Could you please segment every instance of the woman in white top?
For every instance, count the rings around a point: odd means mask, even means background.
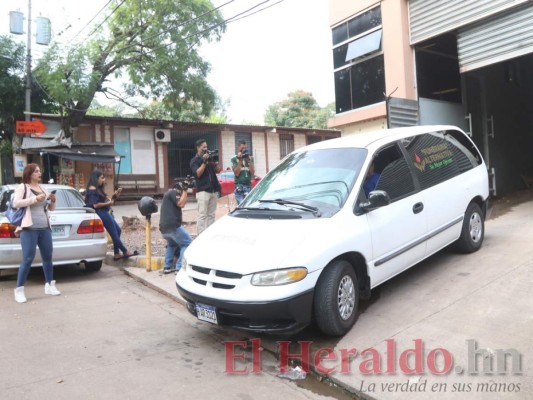
[[[17,286],[15,290],[15,300],[21,304],[27,301],[24,292],[24,285],[35,257],[37,245],[38,245],[43,263],[43,269],[45,277],[45,294],[56,295],[60,294],[55,285],[53,278],[53,265],[52,260],[53,246],[51,228],[48,216],[48,211],[54,211],[56,199],[55,194],[49,193],[40,185],[41,179],[41,170],[37,164],[31,163],[24,168],[22,182],[15,190],[13,201],[13,207],[17,208],[26,207],[26,212],[19,229],[22,251],[22,260],[18,271]]]

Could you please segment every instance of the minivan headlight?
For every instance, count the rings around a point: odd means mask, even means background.
[[[304,267],[295,267],[297,268],[292,268],[280,270],[274,270],[257,273],[252,276],[251,280],[251,284],[255,286],[271,286],[288,284],[292,283],[297,282],[303,279],[307,276],[307,269]]]
[[[182,259],[181,270],[182,268],[184,272],[187,272],[188,265],[186,257],[184,256]]]

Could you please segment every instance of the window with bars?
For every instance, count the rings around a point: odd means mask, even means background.
[[[281,134],[279,135],[280,143],[280,159],[282,159],[293,151],[294,151],[294,138],[292,134]]]

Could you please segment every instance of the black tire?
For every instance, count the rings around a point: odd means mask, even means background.
[[[358,281],[354,269],[351,264],[345,261],[340,260],[333,262],[325,268],[316,285],[314,299],[314,315],[317,326],[324,333],[331,336],[340,336],[349,331],[354,324],[357,316],[359,293]]]
[[[480,249],[482,245],[484,237],[484,216],[480,206],[476,203],[470,203],[465,213],[463,223],[461,234],[460,238],[456,241],[455,245],[457,250],[463,253],[473,253]]]
[[[100,270],[102,266],[102,260],[98,261],[90,262],[85,262],[85,267],[86,271],[93,272],[95,272],[100,271]]]

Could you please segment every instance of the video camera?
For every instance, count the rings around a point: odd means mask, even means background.
[[[242,159],[246,159],[250,158],[250,155],[248,151],[246,150],[248,149],[245,149],[240,152],[241,153],[241,157]]]
[[[208,154],[209,157],[208,158],[209,161],[218,162],[219,160],[219,150],[217,149],[213,150],[207,150],[206,149],[205,154]]]
[[[194,177],[190,175],[185,176],[187,177],[182,177],[174,178],[175,183],[174,188],[175,189],[182,191],[187,191],[190,187],[194,187],[196,184]]]

